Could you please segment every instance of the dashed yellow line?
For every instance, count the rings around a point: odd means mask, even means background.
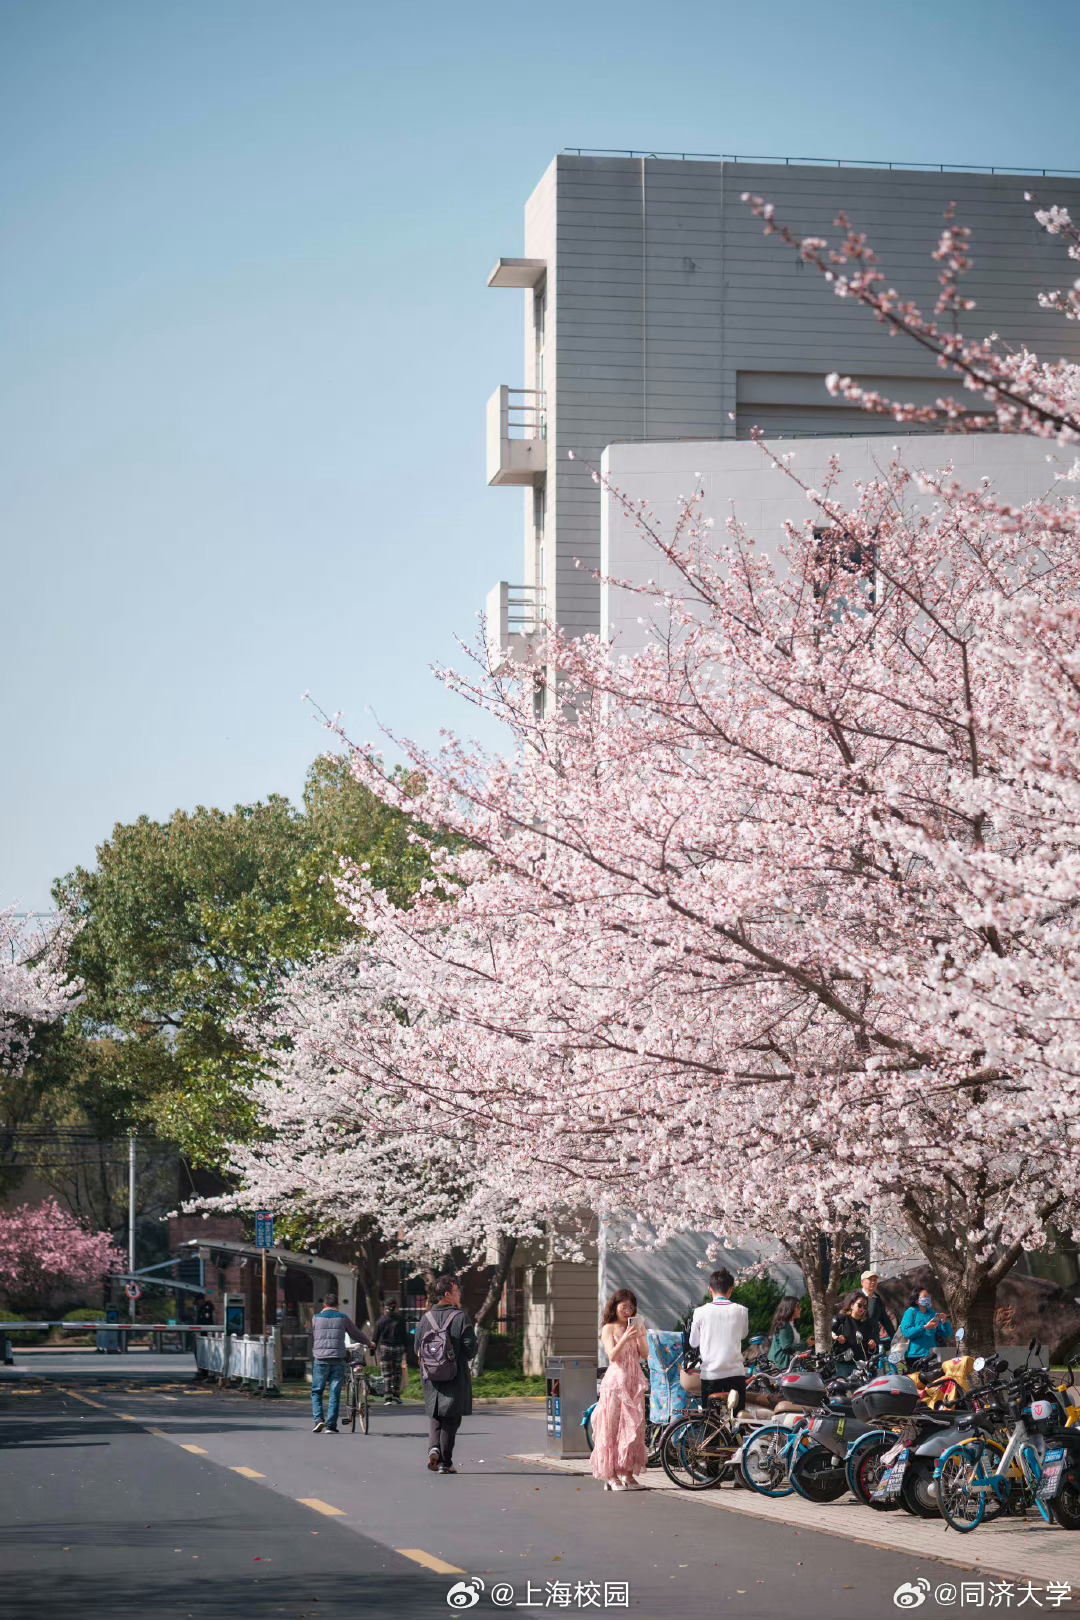
[[[396,1551],[401,1555],[436,1573],[443,1575],[453,1574],[458,1575],[465,1574],[466,1571],[420,1549],[397,1548]]]
[[[168,1438],[166,1432],[158,1428],[152,1427],[148,1427],[147,1432],[152,1435],[163,1438]]]
[[[339,1509],[317,1498],[299,1498],[298,1501],[312,1509],[327,1516],[344,1516],[344,1510]]]
[[[234,1465],[231,1470],[247,1478],[254,1479],[262,1479],[267,1476],[246,1466]]]
[[[182,1443],[180,1448],[191,1453],[199,1455],[208,1455],[207,1451],[203,1448],[197,1445],[189,1443]]]

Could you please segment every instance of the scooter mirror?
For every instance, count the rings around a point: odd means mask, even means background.
[[[974,1366],[974,1370],[981,1373],[986,1368],[986,1358],[980,1356],[975,1359]]]
[[[966,1336],[966,1330],[962,1327],[957,1327],[955,1334],[955,1339],[957,1343],[962,1343]]]

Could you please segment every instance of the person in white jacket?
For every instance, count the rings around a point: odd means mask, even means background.
[[[738,1411],[745,1405],[746,1375],[741,1348],[749,1333],[749,1314],[745,1306],[736,1303],[730,1298],[734,1285],[734,1276],[725,1268],[718,1268],[709,1278],[710,1301],[694,1310],[689,1337],[690,1346],[700,1351],[701,1360],[702,1404],[706,1406],[711,1396],[737,1390],[739,1395]]]

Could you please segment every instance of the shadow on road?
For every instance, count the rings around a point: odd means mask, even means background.
[[[203,1620],[278,1620],[356,1620],[357,1615],[405,1620],[447,1613],[448,1578],[418,1574],[405,1583],[399,1574],[275,1574],[264,1565],[265,1573],[207,1579],[186,1574],[179,1582],[175,1573],[158,1577],[94,1577],[74,1573],[52,1576],[7,1574],[4,1579],[3,1612],[6,1620],[40,1620],[43,1615],[75,1614],[81,1617],[121,1617],[125,1620],[184,1620],[191,1615]]]

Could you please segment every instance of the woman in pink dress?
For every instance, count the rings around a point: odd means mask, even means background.
[[[601,1384],[598,1402],[592,1420],[593,1435],[592,1472],[610,1490],[645,1490],[636,1477],[647,1465],[644,1400],[647,1384],[640,1360],[648,1354],[645,1324],[637,1315],[637,1299],[629,1289],[616,1290],[604,1311],[601,1341],[610,1362]]]

